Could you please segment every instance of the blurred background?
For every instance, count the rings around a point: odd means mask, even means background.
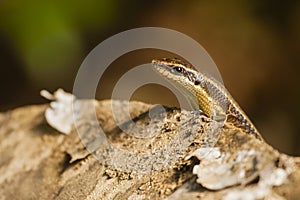
[[[267,141],[281,151],[293,155],[300,155],[300,132],[298,124],[300,120],[300,85],[299,81],[300,69],[300,1],[282,0],[236,0],[224,1],[190,0],[183,1],[173,0],[160,1],[156,0],[143,0],[119,1],[115,0],[67,1],[50,1],[42,3],[36,0],[23,1],[19,0],[12,1],[2,0],[0,6],[0,111],[7,111],[25,105],[47,103],[39,94],[40,89],[46,89],[52,92],[59,87],[71,92],[77,71],[85,57],[92,49],[104,40],[113,35],[126,30],[139,27],[150,26],[170,28],[188,35],[197,41],[205,48],[215,61],[221,73],[226,87],[252,120]],[[113,86],[122,74],[137,65],[150,62],[154,58],[158,58],[170,56],[168,52],[157,50],[138,50],[122,56],[113,62],[99,82],[104,86],[97,94],[98,99],[110,99]],[[175,96],[167,89],[157,85],[147,85],[138,89],[130,99],[153,103],[158,103],[171,106],[178,106]]]

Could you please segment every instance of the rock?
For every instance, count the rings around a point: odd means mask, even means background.
[[[125,121],[117,123],[122,125],[121,130],[116,124],[111,109],[112,102],[121,116],[124,110],[124,101],[107,101],[96,102],[96,110],[98,121],[109,142],[109,148],[96,149],[92,152],[86,149],[75,128],[67,135],[61,134],[47,124],[44,115],[47,106],[43,105],[23,107],[0,114],[0,199],[169,199],[237,199],[241,197],[251,199],[262,197],[269,199],[295,199],[300,195],[299,159],[281,154],[265,143],[236,129],[229,127],[222,129],[221,134],[211,136],[209,128],[213,122],[208,117],[185,111],[181,112],[176,109],[165,108],[166,112],[149,115],[149,111],[153,106],[139,102],[130,102],[130,114],[137,127]],[[205,149],[214,148],[214,156],[202,156]],[[140,138],[145,135],[145,130],[153,131],[148,137]],[[132,135],[125,133],[132,131],[139,135]],[[219,140],[213,141],[217,135]]]

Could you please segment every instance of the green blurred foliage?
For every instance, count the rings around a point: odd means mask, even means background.
[[[31,80],[47,87],[59,82],[65,78],[67,79],[66,75],[75,70],[74,62],[83,57],[83,52],[84,44],[81,35],[82,29],[91,28],[96,25],[99,28],[103,28],[113,20],[115,4],[114,0],[88,1],[89,2],[81,1],[41,1],[33,0],[27,1],[17,0],[15,1],[5,1],[1,3],[0,12],[0,31],[10,40],[13,45],[15,50],[25,64],[26,72]]]

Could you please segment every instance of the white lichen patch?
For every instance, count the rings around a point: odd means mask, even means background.
[[[72,107],[75,96],[71,94],[66,92],[62,89],[58,89],[58,90],[53,93],[55,94],[52,94],[45,90],[40,91],[41,96],[42,96],[47,99],[52,101],[50,104],[49,108],[46,109],[45,113],[45,117],[48,124],[55,129],[60,132],[65,134],[69,134],[71,132],[73,125],[73,111]]]
[[[236,158],[231,160],[227,162],[230,157],[230,155],[226,153],[222,153],[216,148],[200,148],[191,155],[196,157],[201,161],[199,165],[194,166],[193,171],[198,177],[197,182],[209,189],[215,190],[224,188],[229,186],[236,185],[243,182],[248,182],[252,180],[246,180],[245,176],[246,172],[244,166],[240,162],[240,157],[246,152],[240,152]]]
[[[294,169],[294,163],[288,157],[275,152],[275,153],[262,152],[258,150],[251,149],[247,150],[242,150],[233,153],[227,152],[221,152],[218,148],[202,148],[198,149],[189,156],[196,156],[200,161],[199,165],[194,166],[193,173],[197,175],[197,182],[208,189],[217,190],[223,189],[228,187],[242,185],[234,189],[229,190],[225,192],[224,199],[228,199],[232,200],[239,199],[260,199],[268,197],[267,199],[271,199],[275,196],[272,192],[272,187],[282,185],[286,180],[288,176]],[[248,187],[242,187],[256,180],[258,182]],[[278,194],[275,199],[280,199]],[[286,163],[283,166],[282,163]]]

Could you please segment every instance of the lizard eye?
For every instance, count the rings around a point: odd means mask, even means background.
[[[184,70],[183,69],[182,67],[174,67],[175,70],[180,73]]]
[[[200,83],[200,82],[196,80],[194,83],[194,85],[199,85]]]

